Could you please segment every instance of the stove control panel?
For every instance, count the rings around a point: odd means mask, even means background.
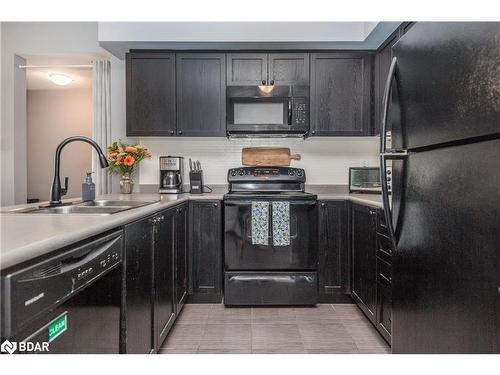
[[[282,167],[242,167],[238,168],[233,168],[228,170],[228,182],[248,182],[255,181],[262,182],[266,181],[273,182],[305,182],[306,180],[305,172],[302,168]]]

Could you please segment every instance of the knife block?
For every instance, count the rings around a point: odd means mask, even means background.
[[[193,194],[202,194],[203,192],[203,171],[191,171],[189,172],[190,184],[190,193]]]

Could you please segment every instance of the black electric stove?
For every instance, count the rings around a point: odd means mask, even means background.
[[[224,199],[256,198],[263,199],[301,199],[316,200],[318,196],[305,192],[306,175],[304,170],[299,168],[281,167],[241,167],[230,169],[228,173],[229,192],[224,197]]]
[[[317,274],[318,252],[317,223],[317,195],[305,192],[306,175],[304,169],[284,167],[243,167],[228,170],[229,191],[224,197],[224,239],[225,243],[224,254],[225,271],[224,282],[224,304],[229,305],[311,305],[316,304],[318,299]],[[264,244],[254,241],[254,209],[256,203],[261,203],[269,209],[264,219],[268,233]],[[285,203],[288,229],[285,244],[275,245],[275,226],[277,208],[275,202]]]

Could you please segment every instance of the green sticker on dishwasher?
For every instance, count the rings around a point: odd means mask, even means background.
[[[66,331],[67,327],[67,313],[65,313],[65,314],[59,317],[51,323],[48,327],[48,336],[49,342],[53,341],[55,339],[64,332]]]

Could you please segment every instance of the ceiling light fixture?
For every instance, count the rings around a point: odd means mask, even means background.
[[[48,78],[55,84],[63,86],[67,85],[75,80],[68,76],[63,74],[58,74],[52,73],[48,75]]]

